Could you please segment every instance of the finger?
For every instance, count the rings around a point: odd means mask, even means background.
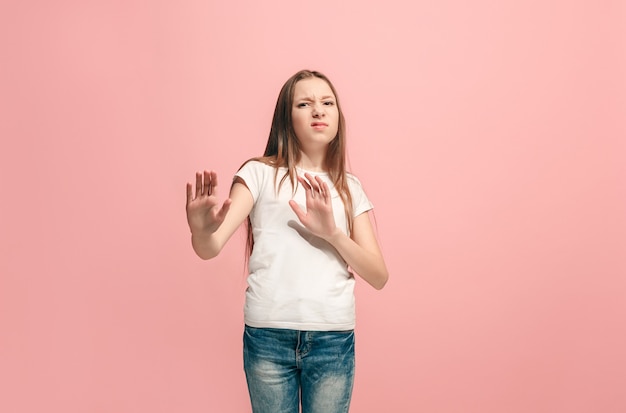
[[[302,181],[306,183],[306,189],[307,187],[306,194],[307,198],[312,197],[310,198],[315,198],[316,196],[317,189],[313,186],[313,182],[307,178],[306,181],[303,177],[302,180]]]
[[[225,200],[220,210],[216,215],[216,218],[221,222],[224,220],[229,210],[232,203],[232,201],[229,197],[229,199]]]
[[[324,181],[318,176],[314,176],[315,182],[318,188],[320,193],[323,192],[324,189],[323,184],[324,186]]]
[[[310,183],[311,186],[314,192],[320,192],[320,189],[319,184],[317,180],[320,177],[314,177],[311,175],[307,173],[306,172],[305,176]]]
[[[217,195],[217,185],[218,187],[217,173],[213,171],[211,171],[210,174],[210,190],[209,195]]]
[[[196,191],[195,198],[198,198],[202,193],[202,175],[200,172],[196,172]]]
[[[210,195],[211,193],[211,187],[210,189],[211,181],[210,172],[209,172],[205,170],[204,173],[204,182],[202,192],[203,195]]]
[[[186,201],[188,205],[192,200],[192,185],[189,183],[187,183],[186,186]]]
[[[302,184],[306,192],[307,191],[311,191],[312,189],[308,181],[303,178],[304,177],[298,176],[297,177],[298,181]]]
[[[289,204],[290,206],[300,221],[303,223],[306,218],[306,215],[299,206],[296,201],[290,199]]]
[[[318,182],[320,185],[320,190],[323,197],[326,201],[330,198],[330,190],[328,184],[321,179],[322,178],[317,177],[318,181]]]
[[[307,173],[305,175],[310,184],[311,188],[311,193],[313,198],[317,198],[318,194],[322,195],[322,190],[319,184],[319,180],[322,179],[317,176],[313,176]]]

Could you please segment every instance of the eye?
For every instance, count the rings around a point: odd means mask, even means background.
[[[299,108],[302,108],[308,106],[309,104],[305,102],[304,102],[297,104],[298,109]]]
[[[322,103],[325,105],[328,106],[333,106],[336,104],[332,101],[326,101]]]

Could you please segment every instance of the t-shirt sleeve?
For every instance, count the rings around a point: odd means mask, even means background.
[[[354,175],[350,175],[349,178],[353,207],[353,216],[356,217],[363,213],[373,209],[373,205],[367,196],[362,186],[360,181]]]
[[[255,204],[259,197],[261,189],[263,186],[264,174],[263,167],[264,165],[257,161],[250,161],[246,163],[236,172],[235,177],[239,177],[243,180],[250,191],[253,197]]]

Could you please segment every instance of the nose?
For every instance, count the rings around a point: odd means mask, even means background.
[[[318,118],[325,116],[325,112],[323,106],[318,103],[313,106],[313,117]]]

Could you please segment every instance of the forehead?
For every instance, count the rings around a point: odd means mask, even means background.
[[[309,98],[334,97],[332,90],[329,85],[326,81],[320,78],[314,77],[303,79],[296,83],[294,90],[294,99],[303,98]]]

